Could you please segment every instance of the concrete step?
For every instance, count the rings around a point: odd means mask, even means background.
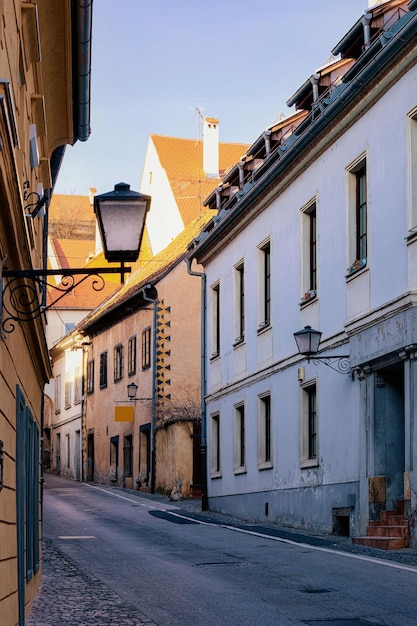
[[[408,545],[408,538],[400,537],[388,537],[370,536],[365,537],[357,537],[352,539],[352,543],[369,547],[376,548],[384,550],[397,550],[406,548]]]
[[[373,525],[369,525],[367,531],[367,536],[378,537],[402,537],[408,539],[409,535],[409,531],[408,526],[402,525],[395,526]]]

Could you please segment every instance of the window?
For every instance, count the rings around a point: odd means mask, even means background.
[[[302,388],[301,417],[302,422],[301,427],[302,442],[301,443],[302,448],[301,455],[301,465],[306,467],[318,465],[318,426],[317,403],[317,392],[315,383],[309,383]]]
[[[114,349],[114,382],[120,381],[123,377],[123,344],[117,344]]]
[[[128,345],[128,376],[133,376],[136,372],[136,348],[137,340],[136,336],[134,336],[129,338]]]
[[[55,378],[55,391],[54,398],[55,408],[55,412],[56,414],[60,412],[61,410],[61,377],[62,376],[58,375]]]
[[[100,354],[100,389],[106,388],[107,386],[107,351]]]
[[[91,360],[87,362],[87,377],[86,390],[87,394],[92,394],[94,391],[94,360]]]
[[[151,364],[151,328],[149,327],[142,331],[142,369],[150,368]]]
[[[75,370],[74,391],[74,404],[79,404],[81,401],[81,384],[80,367],[76,367]]]
[[[75,323],[73,322],[68,322],[64,324],[65,328],[65,334],[66,334],[75,328]]]
[[[68,433],[66,436],[66,467],[67,469],[70,468],[70,436]]]
[[[302,239],[303,243],[302,248],[302,270],[303,274],[302,283],[302,303],[306,302],[317,295],[317,225],[316,202],[314,201],[302,209]]]
[[[269,468],[272,467],[272,456],[271,423],[271,398],[269,394],[259,397],[258,412],[258,463],[259,469]]]
[[[364,165],[355,173],[356,181],[356,259],[361,260],[367,258],[367,190],[366,169]]]
[[[220,284],[218,283],[211,287],[211,324],[212,330],[211,335],[212,339],[211,350],[211,357],[214,358],[220,355]]]
[[[65,409],[66,409],[70,408],[71,404],[71,387],[70,374],[68,371],[65,375],[65,381],[64,394],[65,398],[64,399],[65,405]]]
[[[244,272],[244,263],[242,260],[235,268],[234,276],[235,280],[235,344],[244,341],[245,329],[245,295]]]
[[[132,439],[132,435],[128,435],[124,437],[124,446],[123,450],[124,458],[124,476],[132,476],[133,472],[133,452]]]
[[[220,432],[220,414],[213,414],[211,417],[211,477],[220,477],[221,473],[221,465]]]
[[[349,263],[348,274],[352,274],[363,267],[367,264],[368,246],[367,219],[367,174],[366,159],[362,156],[354,165],[350,166],[348,171],[349,179]]]
[[[119,440],[119,436],[113,436],[110,440],[110,472],[113,477],[117,480],[118,474]]]
[[[408,173],[409,179],[408,184],[409,188],[408,199],[408,218],[409,236],[414,238],[417,233],[417,106],[409,114],[407,119],[408,141]]]
[[[271,321],[271,256],[270,241],[268,241],[259,247],[259,283],[258,287],[259,293],[259,307],[258,311],[259,323],[259,329],[269,325]]]
[[[243,404],[235,406],[234,423],[234,469],[235,473],[240,473],[246,471],[246,461],[245,454],[246,456],[245,439],[245,409]]]
[[[40,439],[39,428],[30,410],[25,404],[25,399],[19,385],[16,389],[16,517],[17,539],[18,577],[19,586],[24,585],[25,577],[28,582],[39,570],[39,526],[40,504],[39,496],[40,466]],[[20,612],[24,616],[24,597]]]

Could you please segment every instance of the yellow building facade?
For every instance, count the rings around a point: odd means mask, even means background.
[[[0,264],[3,292],[0,311],[0,619],[2,626],[23,626],[41,579],[41,516],[43,389],[51,374],[49,357],[45,335],[46,319],[41,307],[44,295],[41,287],[21,278],[17,282],[7,273],[41,268],[45,266],[48,206],[67,144],[71,144],[89,137],[91,31],[92,1],[40,0],[36,2],[8,0],[0,3]]]

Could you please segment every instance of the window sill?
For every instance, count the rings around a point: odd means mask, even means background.
[[[411,228],[407,236],[405,237],[407,245],[408,245],[417,241],[417,227]]]
[[[367,268],[367,258],[363,258],[365,259],[356,260],[347,270],[347,275],[344,277],[348,280],[364,272]]]
[[[263,322],[258,326],[257,333],[258,335],[263,333],[264,332],[268,331],[271,327],[271,325],[270,321],[265,321],[267,322]]]
[[[315,459],[306,459],[303,461],[301,461],[300,466],[301,469],[307,469],[313,467],[317,467],[319,466],[319,462],[317,458],[313,458]]]
[[[260,463],[259,462],[258,469],[259,471],[263,471],[265,470],[272,469],[273,468],[273,464],[272,461],[268,461]]]
[[[240,475],[248,473],[245,466],[243,466],[241,467],[234,468],[234,474],[236,475]]]
[[[213,479],[218,479],[222,478],[222,476],[221,472],[213,472],[215,473],[211,473],[210,478]]]
[[[300,302],[300,307],[303,307],[317,300],[317,290],[312,290],[310,291],[305,293]]]
[[[215,352],[217,353],[213,353],[210,357],[210,362],[211,362],[219,358],[220,358],[220,352]]]
[[[242,336],[240,337],[239,337],[234,340],[233,347],[234,348],[241,346],[245,342],[245,338],[246,337]]]

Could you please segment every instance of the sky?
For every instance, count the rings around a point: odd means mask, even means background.
[[[253,143],[281,114],[288,115],[294,110],[287,107],[286,102],[315,70],[326,62],[333,48],[367,9],[368,0],[212,0],[206,3],[199,0],[94,0],[92,29],[91,136],[87,141],[68,146],[55,188],[55,194],[87,195],[91,186],[100,194],[112,190],[117,182],[128,182],[133,190],[138,190],[150,133],[188,138],[199,138],[199,110],[204,117],[218,117],[220,142]]]

